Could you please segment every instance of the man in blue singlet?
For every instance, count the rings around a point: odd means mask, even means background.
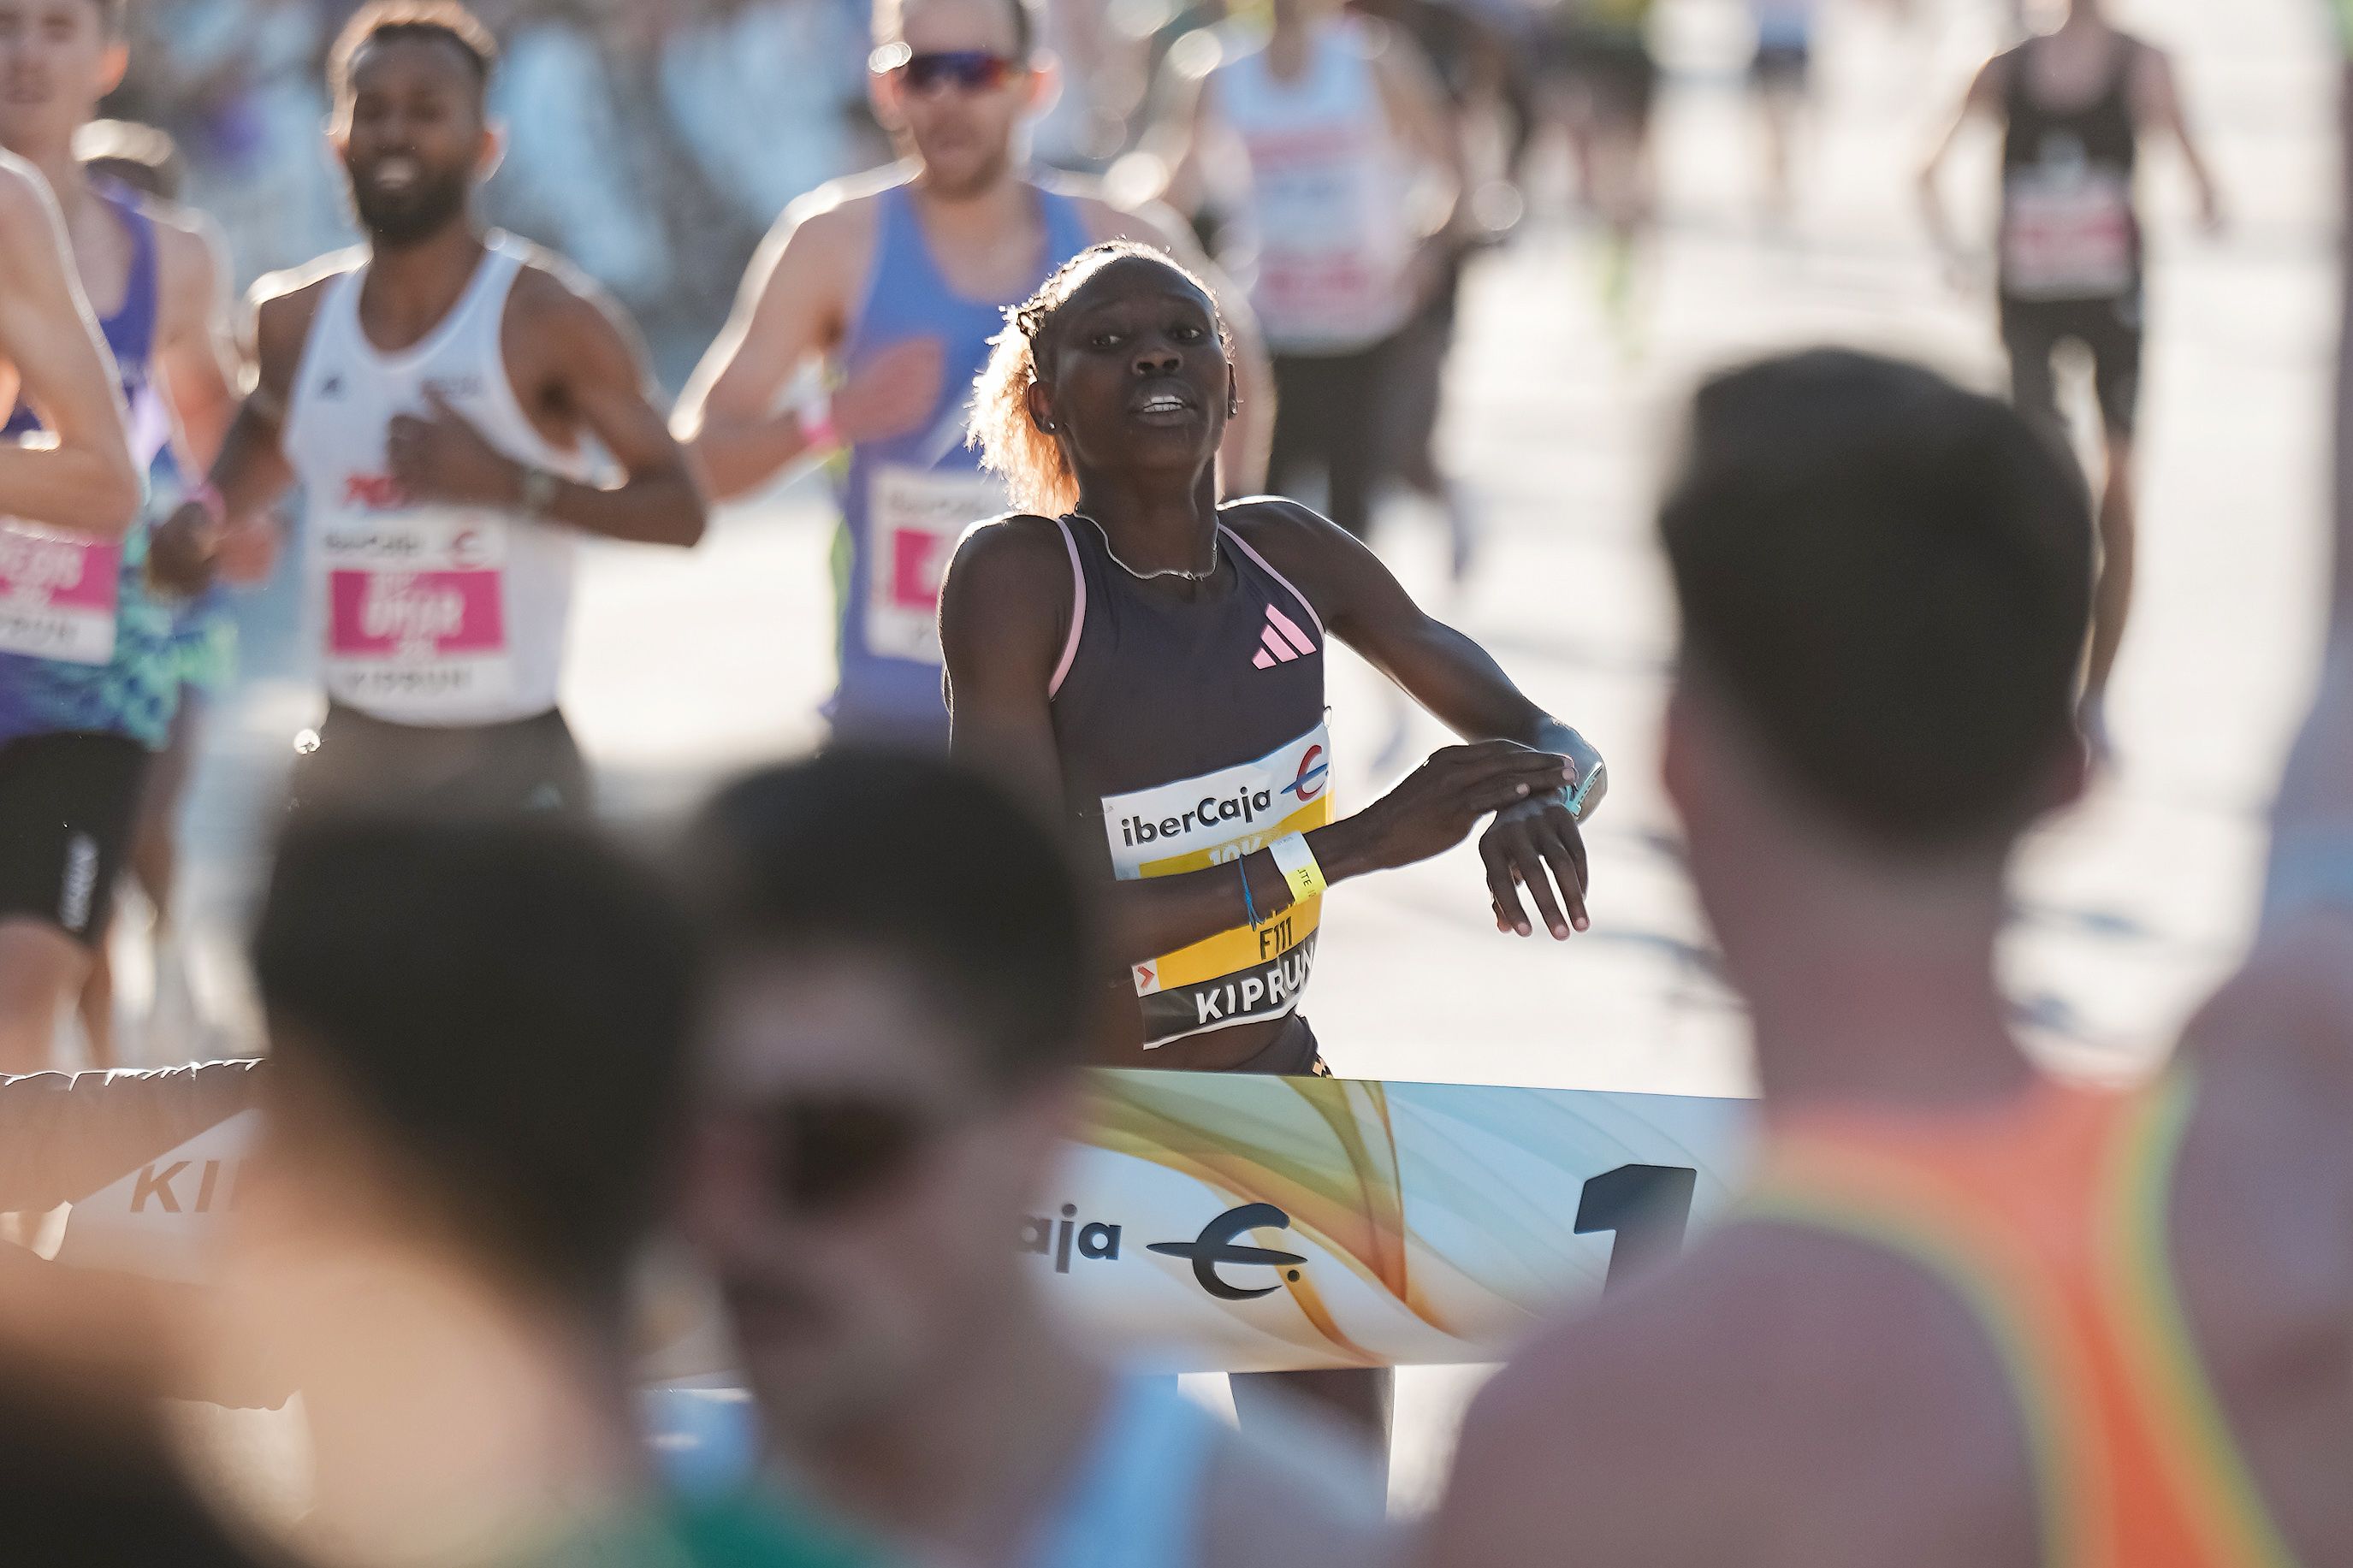
[[[0,1069],[45,1067],[59,1007],[79,990],[106,929],[111,883],[123,862],[149,760],[167,741],[180,689],[172,609],[146,591],[147,529],[136,526],[121,542],[5,528],[0,535]],[[120,0],[0,0],[0,60],[13,89],[0,102],[0,143],[40,171],[55,194],[79,273],[121,372],[132,458],[169,498],[180,491],[177,439],[216,445],[235,400],[222,299],[224,264],[217,237],[192,215],[151,206],[121,187],[88,178],[73,152],[73,136],[127,65]],[[16,406],[6,430],[18,437],[40,427],[34,409]],[[89,1018],[94,1048],[104,1053],[108,1021],[102,1007]]]
[[[877,113],[906,153],[903,163],[823,187],[785,213],[751,268],[733,318],[689,384],[676,418],[715,500],[747,496],[803,458],[832,458],[843,527],[838,545],[839,683],[828,710],[834,738],[944,751],[947,734],[936,619],[939,578],[964,529],[1007,508],[1003,489],[965,448],[965,403],[1007,307],[1026,298],[1049,273],[1091,244],[1124,237],[1199,259],[1173,215],[1124,210],[1074,180],[1026,168],[1017,150],[1021,125],[1050,104],[1056,84],[1030,0],[878,0],[871,88]],[[1243,419],[1225,453],[1227,489],[1246,493],[1262,482],[1271,397],[1263,359],[1252,344]],[[781,406],[817,363],[831,395]]]

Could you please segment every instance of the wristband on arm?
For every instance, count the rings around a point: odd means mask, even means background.
[[[828,456],[845,446],[832,415],[829,396],[821,386],[812,389],[796,411],[796,420],[804,443],[803,455]]]
[[[1319,864],[1303,834],[1293,834],[1271,842],[1268,848],[1291,893],[1294,903],[1319,895],[1326,889],[1327,882]]]

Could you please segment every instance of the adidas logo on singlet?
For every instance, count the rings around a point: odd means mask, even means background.
[[[1315,644],[1297,625],[1271,604],[1266,609],[1267,624],[1262,629],[1261,646],[1252,661],[1254,668],[1264,669],[1280,663],[1288,663],[1315,651]]]

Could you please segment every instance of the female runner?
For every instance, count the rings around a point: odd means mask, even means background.
[[[973,530],[944,577],[941,614],[954,752],[1075,819],[1109,858],[1111,947],[1127,963],[1116,1062],[1132,1066],[1293,1074],[1323,1071],[1314,1034],[1297,1009],[1313,962],[1323,891],[1333,883],[1438,855],[1493,813],[1480,847],[1498,930],[1530,935],[1528,902],[1556,940],[1586,928],[1586,858],[1578,829],[1607,785],[1599,756],[1575,731],[1527,700],[1480,647],[1424,614],[1367,547],[1303,505],[1271,496],[1218,504],[1214,461],[1225,422],[1237,409],[1233,367],[1215,301],[1198,279],[1157,252],[1117,243],[1082,252],[1011,315],[976,387],[972,437],[1023,510]],[[1338,636],[1470,743],[1441,749],[1383,798],[1349,817],[1332,813],[1324,647]],[[1315,1392],[1386,1431],[1386,1380],[1348,1373],[1284,1374],[1326,1381]]]

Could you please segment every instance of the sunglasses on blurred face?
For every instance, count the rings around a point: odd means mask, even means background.
[[[883,1191],[909,1171],[945,1129],[944,1118],[899,1099],[846,1093],[804,1095],[776,1101],[754,1112],[768,1150],[773,1190],[787,1207],[806,1217],[823,1217]]]
[[[879,47],[870,58],[870,67],[877,75],[895,75],[908,91],[928,95],[951,86],[968,93],[988,92],[1003,85],[1023,68],[1018,59],[984,49],[918,53],[902,42]]]

